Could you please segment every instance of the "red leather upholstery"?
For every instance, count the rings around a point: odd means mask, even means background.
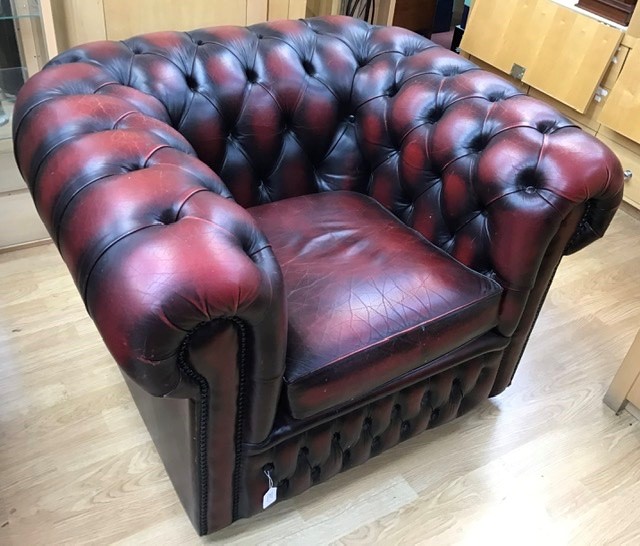
[[[602,237],[622,198],[621,164],[607,148],[543,103],[527,97],[496,76],[410,32],[398,28],[376,27],[343,16],[297,21],[277,21],[247,28],[229,27],[149,34],[120,42],[96,42],[65,51],[25,84],[14,107],[15,156],[42,218],[68,266],[105,343],[123,369],[147,394],[191,398],[196,459],[188,476],[197,476],[199,497],[190,511],[201,534],[219,528],[254,510],[242,504],[265,484],[262,469],[247,454],[255,444],[275,457],[289,458],[290,448],[279,450],[274,428],[286,415],[286,404],[280,405],[290,323],[299,322],[285,292],[282,268],[267,236],[246,209],[300,196],[342,189],[368,195],[457,261],[485,277],[452,266],[453,280],[471,279],[475,286],[459,288],[470,301],[495,281],[502,287],[497,319],[483,316],[440,332],[463,342],[495,322],[493,336],[503,341],[472,400],[498,393],[509,384],[560,258]],[[326,454],[327,434],[302,420],[304,432],[289,445],[317,441]],[[372,246],[378,235],[362,217],[352,217],[362,240]],[[424,309],[399,321],[414,325],[420,312],[428,319],[446,311],[431,309],[418,297]],[[384,414],[387,403],[367,392],[362,406]],[[456,344],[450,338],[420,354],[425,359]],[[321,353],[328,346],[306,332],[308,348]],[[444,256],[415,242],[407,244],[423,256]],[[459,347],[446,354],[452,368],[463,363]],[[332,211],[312,210],[315,221],[326,225]],[[429,382],[447,370],[430,369],[416,381]],[[288,343],[297,362],[303,346],[292,335]],[[415,271],[418,255],[393,260]],[[394,307],[381,321],[385,328],[393,323],[399,311]],[[409,353],[407,362],[396,361],[397,369],[412,369]],[[302,223],[296,228],[312,237],[314,229]],[[339,399],[311,400],[323,408]],[[476,371],[479,354],[466,354]],[[298,406],[301,416],[312,410]]]
[[[289,199],[248,209],[270,242],[283,273],[289,325],[285,374],[286,393],[292,417],[302,419],[361,398],[374,389],[488,331],[496,325],[501,288],[497,283],[464,267],[403,224],[371,198],[356,193],[336,191]]]
[[[192,186],[227,198],[226,185],[238,204],[246,207],[313,192],[344,189],[366,192],[462,263],[497,280],[504,288],[499,328],[506,336],[514,333],[548,245],[572,207],[588,205],[567,249],[574,250],[601,236],[622,196],[621,166],[610,151],[543,103],[524,96],[496,76],[410,32],[395,28],[377,28],[353,19],[332,17],[303,21],[282,21],[245,28],[223,27],[184,33],[156,33],[121,42],[96,42],[64,52],[25,85],[16,105],[14,128],[17,159],[42,216],[83,291],[95,283],[96,292],[115,291],[123,301],[137,300],[137,286],[101,276],[102,264],[123,263],[118,255],[130,236],[154,239],[161,254],[167,241],[158,235],[178,229],[162,223],[175,221]],[[269,265],[245,265],[255,279],[237,279],[218,296],[203,293],[201,306],[187,287],[172,283],[177,298],[190,304],[165,318],[157,305],[135,318],[151,330],[132,340],[131,322],[119,322],[120,301],[99,310],[96,320],[117,360],[153,393],[164,394],[178,387],[179,373],[171,363],[185,330],[236,308],[247,309],[254,327],[273,305],[283,306],[282,294],[267,295],[267,285],[279,282],[279,273],[264,239],[237,205],[227,203],[229,218],[238,260],[258,251]],[[81,233],[68,213],[92,200],[83,189],[120,177],[136,180],[101,209],[103,232]],[[153,186],[161,175],[174,180],[171,193],[161,195],[158,203],[136,201],[132,187],[141,182]],[[281,342],[269,344],[269,362],[284,354],[284,332],[263,334]],[[196,232],[211,219],[205,216],[205,222],[182,222],[196,244],[214,236]],[[162,269],[145,273],[142,283],[157,286],[148,280],[175,274]],[[250,301],[237,302],[234,294],[247,282]],[[218,210],[214,197],[208,197],[208,213]],[[181,262],[191,276],[193,258]],[[195,159],[196,153],[224,182]],[[161,338],[160,349],[143,342]],[[275,365],[266,376],[276,376],[282,367]]]
[[[438,426],[464,414],[486,399],[491,389],[500,362],[501,352],[486,349],[470,360],[455,360],[457,366],[450,368],[438,366],[440,372],[424,380],[430,373],[423,369],[410,374],[387,389],[385,397],[374,397],[366,404],[362,404],[316,423],[312,426],[265,445],[250,446],[248,459],[243,469],[243,478],[238,513],[244,518],[262,511],[261,501],[265,491],[264,469],[271,469],[273,479],[278,485],[278,498],[282,500],[300,494],[310,487],[328,480],[340,472],[366,462],[370,458],[423,431]]]

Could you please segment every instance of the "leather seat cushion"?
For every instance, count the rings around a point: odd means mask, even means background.
[[[288,341],[284,381],[291,414],[294,418],[303,419],[328,409],[338,407],[363,397],[370,391],[454,349],[496,326],[501,289],[494,281],[469,269],[433,245],[368,196],[348,191],[332,191],[287,199],[248,209],[267,236],[283,272],[288,310]]]

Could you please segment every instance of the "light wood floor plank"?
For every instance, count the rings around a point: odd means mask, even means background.
[[[620,212],[605,239],[564,260],[511,388],[461,419],[413,439],[295,499],[277,505],[257,517],[239,522],[212,537],[198,539],[181,507],[117,369],[94,328],[61,259],[52,244],[0,255],[0,544],[198,544],[203,543],[245,544],[475,544],[640,544],[640,424],[626,412],[616,417],[601,401],[640,324],[640,221]]]

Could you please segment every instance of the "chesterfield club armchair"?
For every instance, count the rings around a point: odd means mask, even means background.
[[[608,149],[543,103],[523,95],[508,83],[410,31],[337,17],[142,35],[122,42],[98,42],[71,49],[54,59],[22,88],[14,112],[15,155],[41,217],[70,270],[90,314],[123,374],[196,531],[204,535],[263,510],[273,501],[289,498],[425,430],[453,419],[508,387],[559,261],[603,235],[621,200],[623,178],[619,162]]]

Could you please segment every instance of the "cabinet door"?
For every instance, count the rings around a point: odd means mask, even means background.
[[[623,36],[623,32],[594,18],[549,0],[476,0],[473,7],[461,45],[461,49],[507,73],[511,72],[516,64],[524,69],[522,81],[580,112],[584,112],[588,107]]]
[[[630,52],[622,70],[607,99],[599,118],[600,123],[640,144],[640,125],[638,121],[640,117],[640,47],[636,46]]]
[[[192,0],[188,2],[172,0],[103,0],[106,37],[111,40],[125,39],[137,34],[165,30],[190,30],[209,26],[224,25],[245,25],[247,17],[247,1],[211,0]]]

